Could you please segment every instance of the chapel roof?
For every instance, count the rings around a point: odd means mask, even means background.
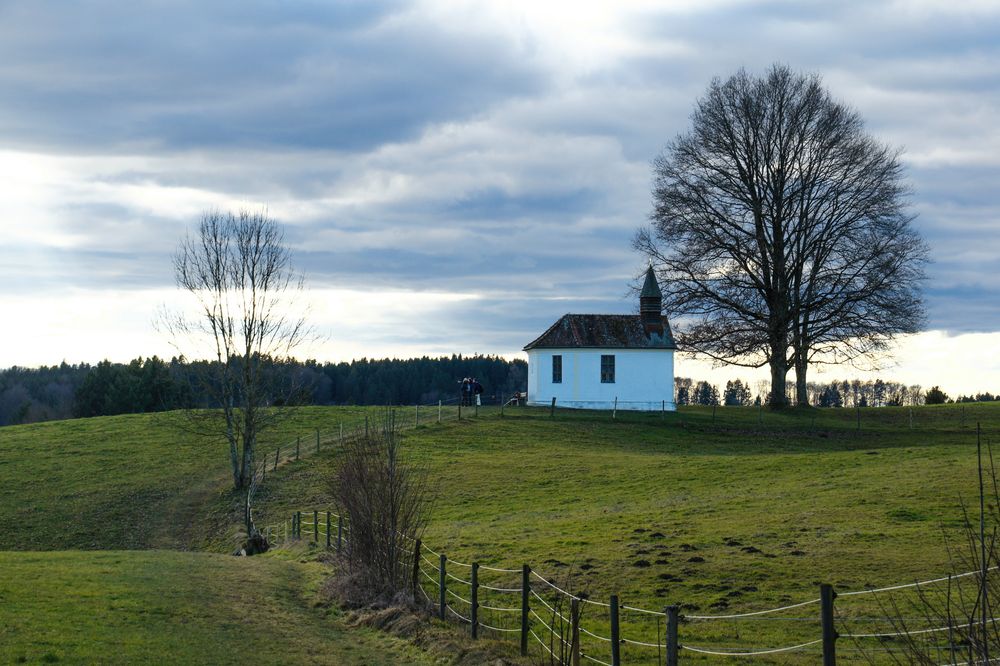
[[[537,348],[613,348],[636,349],[677,349],[666,317],[662,317],[662,328],[653,331],[643,321],[640,315],[600,314],[565,314],[540,336],[523,348],[526,351]]]

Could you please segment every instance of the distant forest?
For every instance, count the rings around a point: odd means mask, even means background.
[[[206,372],[206,362],[185,362],[181,359],[162,360],[154,356],[124,364],[103,361],[94,366],[89,364],[48,366],[32,369],[15,367],[0,371],[0,426],[67,418],[161,411],[181,408],[214,406],[199,388],[198,378]],[[275,395],[288,395],[290,386],[296,388],[298,404],[327,405],[375,405],[428,404],[459,397],[462,378],[475,376],[484,387],[487,400],[525,390],[527,383],[527,363],[522,360],[509,361],[500,357],[454,355],[449,357],[375,360],[363,359],[334,364],[311,361],[267,362],[266,367]]]
[[[199,391],[197,378],[207,371],[207,362],[186,362],[181,359],[164,360],[153,357],[122,364],[104,361],[97,364],[61,365],[30,369],[15,367],[0,371],[0,426],[67,418],[161,411],[193,407],[213,407],[208,397]],[[527,389],[527,363],[520,359],[509,361],[500,357],[454,355],[449,357],[408,359],[358,360],[334,364],[311,361],[268,362],[266,366],[275,395],[288,395],[290,387],[298,388],[296,403],[318,405],[380,405],[429,404],[458,398],[462,378],[475,377],[484,385],[486,402]],[[937,387],[926,389],[878,379],[869,381],[839,381],[809,385],[811,404],[820,407],[870,407],[998,400],[1000,396],[987,393],[951,398]],[[679,377],[675,379],[677,404],[742,406],[767,402],[768,382],[729,381],[723,389],[708,382]]]

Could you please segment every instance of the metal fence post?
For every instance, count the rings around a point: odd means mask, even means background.
[[[678,631],[679,609],[677,605],[667,606],[665,611],[667,620],[666,635],[666,662],[667,666],[678,666],[678,654],[679,650],[678,641]]]
[[[836,656],[835,643],[837,635],[834,625],[834,601],[836,594],[831,584],[820,584],[821,602],[822,641],[823,653],[823,666],[836,666]]]
[[[611,654],[612,666],[620,666],[621,662],[620,653],[619,601],[617,595],[611,595],[609,604],[611,643]]]
[[[447,559],[446,555],[442,553],[439,559],[439,619],[446,620],[446,565]]]
[[[472,565],[471,580],[471,635],[473,639],[478,638],[478,590],[479,586],[478,581],[478,574],[479,564],[474,562]]]
[[[528,646],[528,629],[529,625],[528,621],[529,607],[530,581],[529,582],[530,568],[527,564],[522,564],[521,611],[520,652],[522,656],[527,656]]]

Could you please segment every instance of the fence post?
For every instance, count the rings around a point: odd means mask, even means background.
[[[318,510],[314,510],[314,523],[313,527],[314,533],[314,542],[318,542]]]
[[[617,395],[614,399],[613,415],[613,419],[616,419],[617,406],[618,400]]]
[[[580,666],[580,657],[579,604],[578,598],[574,597],[571,600],[571,643],[570,648],[571,666]]]
[[[529,605],[530,583],[529,579],[530,567],[526,564],[522,564],[521,612],[520,654],[526,657],[528,649],[528,623]],[[553,397],[553,405],[555,400]]]
[[[342,549],[343,520],[343,516],[338,516],[337,537],[337,544],[336,549],[339,554]]]
[[[330,512],[326,510],[326,549],[329,550],[331,546],[331,525]]]
[[[620,635],[618,595],[611,595],[610,599],[609,610],[610,615],[611,651],[612,666],[620,666],[621,662],[620,655]]]
[[[554,417],[554,412],[556,404],[556,398],[557,397],[553,396],[551,401],[550,412],[550,418]]]
[[[320,449],[320,431],[318,427],[316,430],[316,452],[319,453]]]
[[[414,602],[417,603],[417,587],[419,584],[419,579],[418,577],[421,571],[419,562],[421,557],[421,539],[416,539],[414,547],[413,556],[412,585],[412,593]]]
[[[442,400],[439,399],[438,406],[438,413],[437,420],[438,424],[440,424],[442,419]]]
[[[834,601],[836,594],[831,584],[820,584],[821,602],[822,641],[823,653],[823,666],[836,666],[836,659],[835,643],[837,636],[834,625]]]
[[[471,582],[471,635],[473,639],[478,638],[478,574],[479,564],[474,562],[472,565]]]
[[[415,404],[415,420],[414,424],[416,428],[419,424],[419,404]]]
[[[446,565],[447,559],[446,555],[442,553],[439,559],[439,619],[446,620]]]
[[[296,442],[296,460],[298,460],[300,456],[300,443],[301,437],[297,437]]]
[[[339,424],[339,440],[342,447],[344,440],[343,428],[343,424],[341,421]]]
[[[679,610],[677,605],[667,606],[665,611],[667,620],[666,635],[666,666],[678,666],[678,617]]]
[[[265,456],[262,467],[262,474],[261,483],[263,484],[266,480],[266,473],[267,461]]]
[[[276,449],[275,455],[274,470],[276,470],[278,464],[280,449],[280,444]]]
[[[301,510],[296,513],[297,519],[296,517],[297,525],[297,539],[301,539],[302,534],[301,533]]]
[[[661,400],[661,418],[665,418],[665,400]]]

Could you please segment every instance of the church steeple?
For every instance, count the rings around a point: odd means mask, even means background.
[[[663,329],[662,306],[662,293],[658,285],[652,266],[647,269],[644,283],[640,295],[640,317],[647,334],[654,332],[662,334]]]

